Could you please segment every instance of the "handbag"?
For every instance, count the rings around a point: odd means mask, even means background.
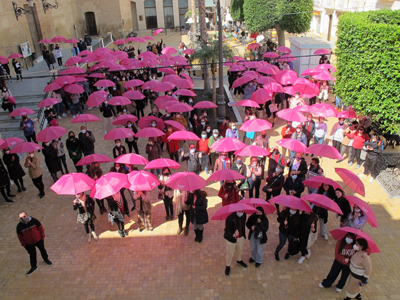
[[[250,188],[247,178],[246,178],[244,182],[243,182],[239,188],[239,191],[245,191],[250,189]]]
[[[82,214],[78,213],[77,216],[77,223],[81,223],[83,224],[87,222],[89,218],[89,214],[86,212]]]
[[[288,249],[288,253],[293,256],[294,255],[298,254],[300,251],[300,241],[298,240],[294,240],[291,242],[289,242]]]
[[[159,192],[158,195],[158,199],[160,200],[164,199],[164,193],[163,192]]]
[[[278,111],[277,104],[273,103],[275,104],[270,104],[269,107],[270,112],[272,113]]]

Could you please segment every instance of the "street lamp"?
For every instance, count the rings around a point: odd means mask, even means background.
[[[16,2],[12,1],[12,3],[15,14],[17,20],[18,22],[18,17],[22,15],[23,14],[32,14],[32,11],[30,10],[26,10],[22,7],[18,7],[18,4]],[[29,7],[33,7],[33,0],[27,0]]]
[[[48,0],[42,0],[43,10],[44,8],[44,12],[46,15],[46,11],[53,8],[56,9],[58,8],[59,0],[55,0],[56,5],[51,5],[51,4],[46,1]],[[32,1],[34,0],[30,0],[28,1]]]

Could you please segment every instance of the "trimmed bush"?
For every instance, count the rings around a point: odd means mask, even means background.
[[[232,0],[230,7],[230,12],[233,19],[239,21],[243,21],[244,19],[244,15],[243,10],[244,0]]]

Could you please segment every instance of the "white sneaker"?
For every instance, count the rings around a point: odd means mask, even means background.
[[[343,289],[337,288],[336,287],[336,292],[340,293],[342,290]]]
[[[107,134],[107,131],[105,131],[105,134]]]
[[[358,177],[361,178],[365,177],[365,175],[363,174],[359,174]]]
[[[92,108],[93,107],[88,107],[88,110],[91,110]]]
[[[323,283],[319,283],[319,285],[317,285],[321,288],[323,288],[325,287],[321,284]]]
[[[298,259],[298,264],[302,264],[306,258],[305,256],[301,256],[299,260]]]
[[[326,240],[328,240],[328,235],[326,233],[324,236],[325,241]]]
[[[308,250],[308,255],[307,253],[306,257],[308,260],[311,256],[311,252],[310,249],[306,249]]]
[[[71,117],[75,118],[77,116],[74,115]]]
[[[95,241],[97,241],[99,239],[95,232],[93,231],[91,232]]]
[[[64,113],[63,112],[62,116],[65,117],[68,115]]]
[[[62,119],[62,117],[60,116],[58,116],[58,119]]]
[[[374,179],[372,176],[369,180],[369,183],[373,183]]]

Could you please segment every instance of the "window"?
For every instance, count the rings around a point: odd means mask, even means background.
[[[163,1],[164,9],[164,15],[165,27],[168,28],[174,28],[174,17],[173,8],[173,4],[172,0],[165,0]]]
[[[158,27],[157,24],[157,19],[156,4],[155,0],[145,0],[144,3],[145,12],[146,26],[147,29],[154,29]]]

